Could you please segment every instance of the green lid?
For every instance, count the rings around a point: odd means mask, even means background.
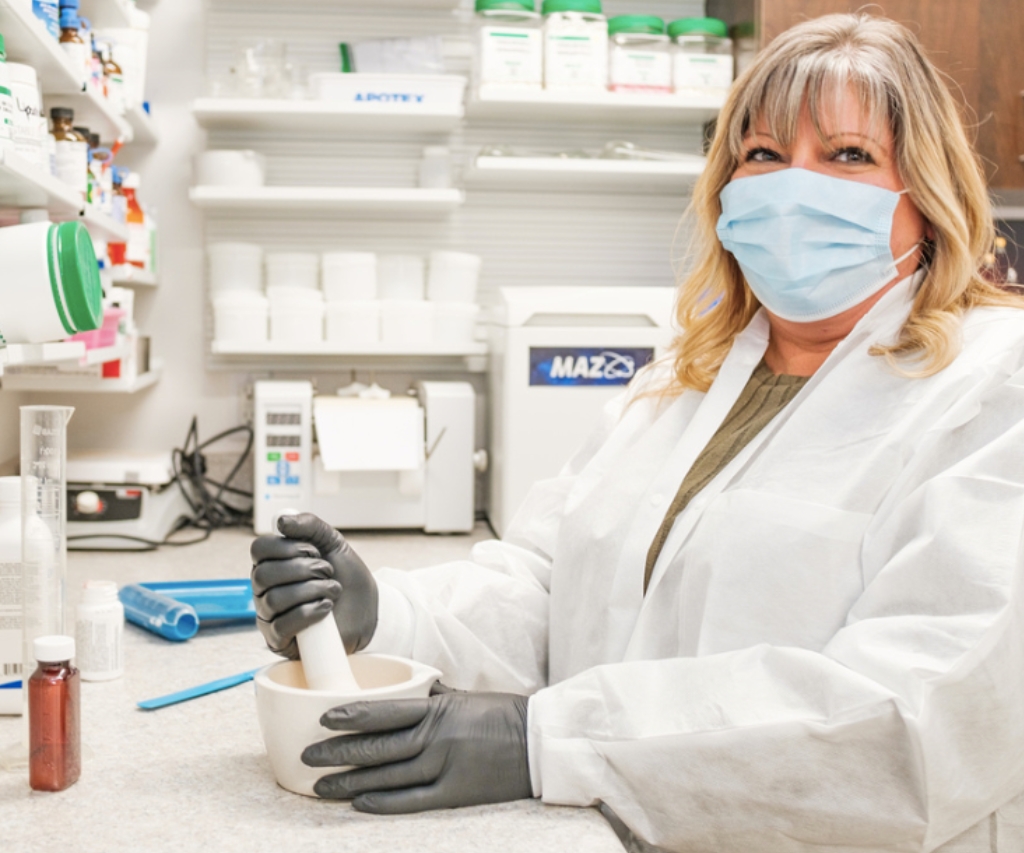
[[[598,14],[602,14],[601,0],[544,0],[542,10],[544,15],[561,12],[576,12]]]
[[[522,11],[535,12],[535,4],[534,0],[476,0],[475,5],[476,12],[489,11],[511,11],[518,12]]]
[[[6,50],[4,37],[0,33],[0,61],[6,61]]]
[[[343,73],[353,73],[353,65],[350,47],[348,43],[339,43],[340,59],[340,71]]]
[[[743,38],[752,38],[756,36],[755,22],[751,21],[746,21],[734,25],[731,29],[732,37],[736,39]]]
[[[51,285],[55,301],[62,323],[69,334],[98,329],[102,321],[102,290],[97,259],[91,239],[82,222],[72,221],[52,225],[48,233],[50,248],[49,256]]]
[[[726,23],[720,19],[707,17],[696,17],[694,18],[686,18],[674,21],[668,25],[668,34],[673,38],[686,34],[699,34],[708,35],[720,38],[727,38],[728,30]]]
[[[643,34],[664,35],[666,31],[665,22],[660,17],[644,15],[622,15],[608,19],[608,30],[610,35],[621,33],[636,33]]]

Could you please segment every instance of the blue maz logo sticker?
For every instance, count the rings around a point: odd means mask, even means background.
[[[653,359],[655,350],[650,347],[632,348],[540,348],[530,347],[530,386],[619,386],[628,384],[637,371]]]

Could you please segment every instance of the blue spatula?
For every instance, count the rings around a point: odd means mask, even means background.
[[[219,679],[159,697],[140,701],[136,705],[145,710],[153,710],[230,688],[252,680],[260,668],[251,670]]]

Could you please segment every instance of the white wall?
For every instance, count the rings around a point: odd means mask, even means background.
[[[399,15],[364,4],[318,0],[211,0],[164,0],[153,7],[148,93],[162,140],[153,152],[124,150],[125,163],[140,168],[145,178],[140,196],[159,210],[160,287],[136,289],[139,326],[152,336],[152,352],[166,362],[162,380],[155,386],[136,395],[31,395],[34,401],[68,403],[77,407],[68,437],[71,449],[166,449],[180,445],[193,415],[197,415],[203,438],[239,423],[246,409],[244,393],[253,378],[288,365],[240,366],[209,356],[210,323],[204,289],[204,240],[243,239],[263,244],[268,249],[359,249],[424,252],[437,247],[463,249],[484,255],[484,290],[507,284],[599,284],[672,285],[672,245],[685,199],[666,196],[558,194],[476,192],[449,221],[409,223],[304,219],[277,221],[203,216],[187,201],[191,158],[208,143],[190,113],[191,100],[204,94],[204,67],[224,69],[235,39],[272,35],[285,39],[309,71],[335,70],[338,40],[428,33],[467,35],[467,26],[448,11],[427,9]],[[209,147],[252,147],[270,155],[270,182],[412,185],[421,146],[438,139],[304,139],[281,135],[219,132],[210,134]],[[466,160],[483,145],[497,142],[545,149],[598,148],[607,140],[624,138],[652,146],[694,151],[699,148],[700,128],[667,131],[638,127],[519,125],[472,125],[451,137],[453,149]],[[702,13],[702,0],[647,0],[643,10],[672,18]],[[317,365],[321,389],[348,382],[350,373],[344,366]],[[0,395],[0,461],[13,452],[8,436],[8,398]],[[408,373],[376,375],[381,384],[403,391],[413,377]],[[636,11],[635,2],[607,0],[608,14]],[[483,376],[470,377],[483,394]]]

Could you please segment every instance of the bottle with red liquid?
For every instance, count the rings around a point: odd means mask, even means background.
[[[81,764],[80,715],[80,672],[70,664],[75,652],[74,638],[64,636],[43,636],[34,640],[33,648],[38,667],[27,683],[29,722],[29,779],[31,788],[40,791],[63,791],[79,779]]]

